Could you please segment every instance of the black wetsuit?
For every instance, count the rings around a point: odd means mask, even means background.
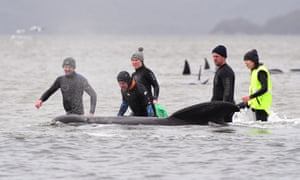
[[[130,90],[121,90],[123,103],[122,104],[128,104],[131,110],[132,110],[133,116],[148,116],[147,108],[150,104],[151,106],[151,100],[150,95],[142,84],[136,83],[134,87]],[[122,105],[121,106],[118,115],[121,116],[126,112],[128,106],[124,108]]]
[[[140,83],[145,86],[145,87],[150,94],[151,100],[157,100],[159,95],[159,85],[157,80],[153,72],[149,69],[144,66],[142,66],[133,73],[132,76],[136,81],[136,82]],[[150,86],[153,86],[154,93],[152,95],[152,87]]]
[[[90,95],[91,99],[90,109],[90,113],[94,113],[95,112],[97,97],[96,93],[85,78],[81,75],[80,75],[75,72],[73,73],[75,74],[68,76],[64,75],[57,78],[52,86],[41,96],[40,100],[45,101],[55,92],[60,88],[62,93],[63,101],[63,105],[65,110],[67,114],[77,114],[81,115],[84,114],[83,99],[83,94],[84,90],[88,94]]]
[[[147,68],[143,65],[143,66],[137,69],[136,70],[132,75],[133,78],[139,83],[140,83],[145,86],[146,90],[150,93],[151,103],[152,107],[154,111],[155,117],[156,115],[156,113],[155,108],[153,102],[153,100],[158,100],[159,94],[159,85],[155,75],[154,74],[151,70]],[[152,86],[153,88],[153,92],[155,93],[152,93]]]
[[[212,101],[223,101],[232,103],[236,103],[234,101],[234,93],[235,79],[235,75],[232,69],[229,65],[225,64],[220,67],[217,70],[215,74],[214,80],[213,91],[213,96],[211,100]],[[223,119],[227,122],[232,122],[232,115],[234,114],[232,114],[227,117],[226,117]]]
[[[213,93],[212,101],[224,101],[234,103],[234,91],[235,79],[235,75],[232,69],[229,65],[225,64],[220,67],[217,70],[215,74],[214,80]]]

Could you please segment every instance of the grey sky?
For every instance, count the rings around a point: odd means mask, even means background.
[[[255,23],[261,24],[270,18],[285,14],[296,9],[300,9],[300,4],[298,0],[202,0],[0,0],[0,20],[1,22],[0,33],[14,33],[16,29],[27,28],[33,25],[39,25],[45,27],[45,33],[120,33],[124,34],[131,33],[147,34],[192,33],[207,33],[212,29],[214,25],[222,20],[241,17],[245,18]]]

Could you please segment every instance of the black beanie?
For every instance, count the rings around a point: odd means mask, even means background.
[[[216,53],[226,58],[227,58],[227,52],[226,47],[222,45],[219,45],[213,49],[212,52],[212,53]]]
[[[129,85],[131,84],[132,79],[130,75],[127,71],[122,71],[118,74],[117,79],[117,81],[120,82],[120,81],[125,82]]]
[[[257,64],[259,63],[259,57],[256,49],[253,49],[249,51],[244,55],[244,61],[247,60],[253,61],[256,65]]]
[[[69,58],[64,59],[62,66],[63,68],[66,64],[67,65],[73,68],[74,70],[76,68],[76,64],[75,60],[71,57],[67,57]]]

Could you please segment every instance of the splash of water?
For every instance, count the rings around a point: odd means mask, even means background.
[[[288,119],[284,116],[285,117],[282,117],[277,113],[273,111],[271,111],[267,122],[257,121],[256,122],[256,117],[254,112],[251,109],[247,108],[243,108],[245,109],[241,109],[240,112],[236,112],[233,116],[233,125],[243,126],[261,128],[272,128],[289,127],[293,127],[298,125],[299,123],[299,119]]]

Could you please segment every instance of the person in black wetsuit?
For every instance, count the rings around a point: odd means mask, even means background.
[[[60,88],[62,93],[63,101],[63,105],[65,110],[67,114],[75,114],[82,115],[84,114],[83,99],[83,92],[85,91],[90,97],[90,107],[89,116],[93,116],[96,106],[97,97],[96,93],[92,87],[91,87],[86,78],[79,74],[75,72],[76,64],[73,58],[69,57],[64,60],[62,66],[66,75],[59,76],[55,81],[51,87],[44,93],[36,103],[35,106],[39,109],[46,100],[54,93]]]
[[[159,84],[156,77],[152,71],[148,68],[146,67],[144,63],[143,48],[139,47],[138,52],[134,53],[131,57],[131,61],[133,68],[134,66],[135,71],[132,75],[133,79],[137,82],[145,86],[145,87],[149,93],[151,98],[151,103],[153,107],[153,108],[155,112],[154,104],[158,103],[159,91]],[[153,94],[152,91],[152,87],[153,89]]]
[[[227,52],[226,47],[222,45],[219,45],[212,50],[212,54],[214,61],[214,62],[217,67],[217,69],[214,77],[213,88],[213,95],[211,101],[223,101],[227,102],[234,103],[234,94],[235,80],[235,76],[234,72],[231,67],[227,64],[226,60],[227,56]],[[232,122],[232,116],[233,114],[230,115],[224,118],[225,122]]]
[[[132,115],[135,116],[154,116],[154,112],[152,107],[150,94],[148,92],[144,86],[133,79],[127,71],[122,71],[117,75],[117,80],[121,89],[122,98],[122,102],[118,113],[118,116],[123,116],[126,111],[127,111],[128,107],[129,106],[132,111]]]

